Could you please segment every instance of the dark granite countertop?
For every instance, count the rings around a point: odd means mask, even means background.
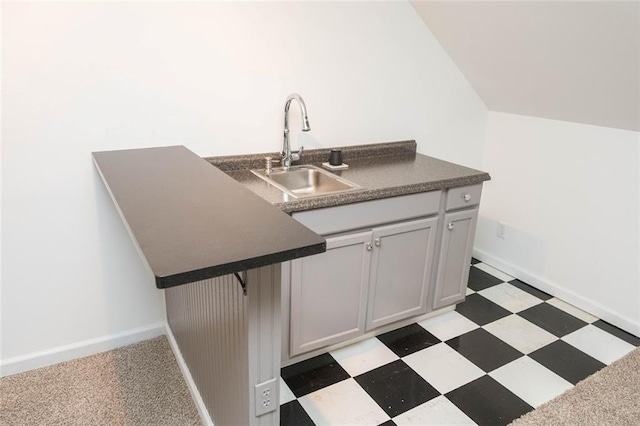
[[[415,140],[398,142],[342,147],[344,162],[350,165],[349,169],[331,172],[361,186],[359,190],[309,198],[294,199],[251,173],[250,169],[264,169],[264,156],[279,158],[279,153],[271,153],[205,158],[210,162],[262,198],[283,211],[289,213],[396,196],[475,184],[491,179],[488,173],[466,167],[417,153]],[[328,159],[330,149],[304,151],[302,158],[297,164],[312,164],[319,166]]]
[[[249,190],[183,146],[168,147],[101,152],[93,153],[94,162],[121,216],[139,251],[155,278],[157,287],[164,288],[215,277],[326,251],[325,240]]]

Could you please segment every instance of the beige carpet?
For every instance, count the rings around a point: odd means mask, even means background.
[[[111,351],[0,379],[0,426],[26,425],[142,425],[175,426],[201,425],[201,421],[166,338],[162,336],[157,338]]]
[[[640,425],[640,347],[612,364],[580,382],[573,388],[513,422],[512,426],[557,425],[610,425],[621,426],[625,425],[634,426]]]

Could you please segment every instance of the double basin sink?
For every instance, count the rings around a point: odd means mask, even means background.
[[[287,194],[295,198],[304,198],[339,193],[362,188],[356,184],[313,165],[299,165],[297,166],[292,166],[287,170],[280,168],[273,168],[268,171],[264,169],[251,170],[251,172],[273,186]]]

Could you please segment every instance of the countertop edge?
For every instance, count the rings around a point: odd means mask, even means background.
[[[469,178],[451,179],[433,182],[369,190],[366,189],[345,194],[331,195],[306,199],[301,199],[284,203],[274,204],[284,212],[288,214],[316,209],[333,207],[368,201],[400,196],[432,191],[448,189],[481,183],[491,179],[488,173]],[[340,197],[340,201],[336,201],[336,197]]]
[[[158,289],[164,289],[226,275],[266,266],[316,254],[322,253],[326,251],[326,242],[319,245],[317,244],[276,253],[259,257],[251,258],[241,261],[225,264],[218,266],[174,274],[169,276],[159,276],[155,275],[155,281]]]

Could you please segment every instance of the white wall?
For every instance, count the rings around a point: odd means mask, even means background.
[[[164,320],[163,295],[148,277],[91,163],[91,151],[182,144],[203,156],[278,150],[281,146],[282,110],[286,95],[299,92],[308,104],[312,132],[298,137],[297,113],[292,118],[294,148],[302,141],[307,148],[411,139],[417,139],[421,152],[474,167],[481,166],[486,108],[408,3],[121,3],[105,4],[85,3],[3,3],[3,10],[2,249],[2,360],[10,359],[131,330]]]
[[[629,131],[501,113],[489,112],[483,166],[493,177],[484,187],[476,243],[476,254],[493,265],[635,334],[640,335],[639,250],[639,204],[640,181],[638,177],[640,133]],[[508,224],[506,239],[502,240],[496,237],[498,220]]]

